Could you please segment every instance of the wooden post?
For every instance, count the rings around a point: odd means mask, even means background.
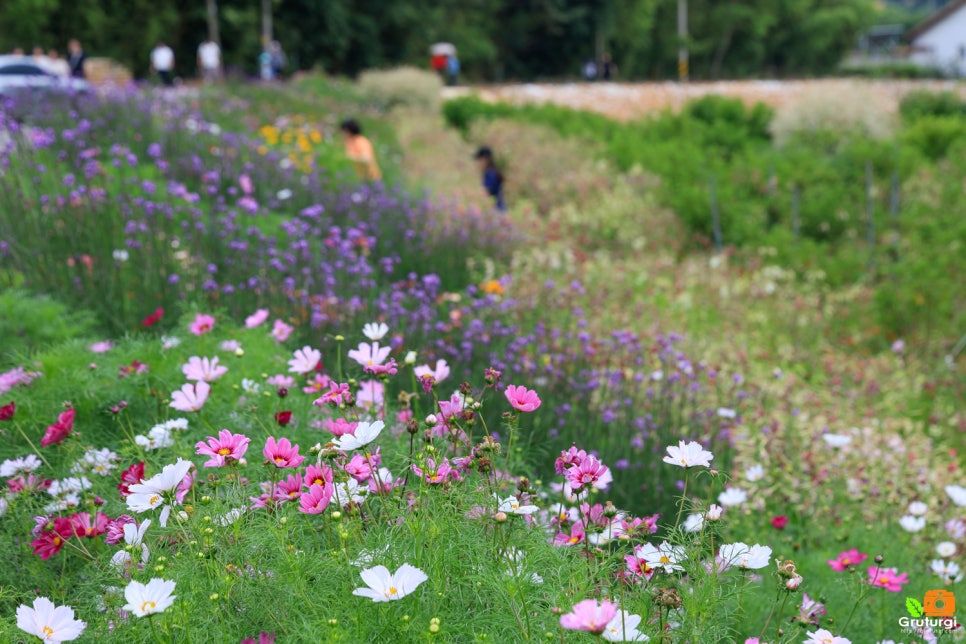
[[[221,46],[219,29],[218,16],[217,0],[206,0],[208,34],[209,40],[210,40]]]
[[[677,11],[677,29],[679,42],[678,59],[678,73],[679,81],[684,82],[689,81],[689,54],[687,45],[688,31],[688,15],[687,0],[678,0]]]
[[[716,252],[721,252],[723,245],[723,241],[718,203],[717,194],[716,176],[712,174],[709,181],[709,193],[712,221],[712,230],[714,243]]]

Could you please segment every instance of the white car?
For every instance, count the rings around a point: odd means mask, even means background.
[[[92,88],[90,83],[82,79],[57,76],[44,69],[30,56],[0,55],[0,95],[7,95],[21,92],[25,90],[50,91],[61,93],[82,93],[89,92]]]

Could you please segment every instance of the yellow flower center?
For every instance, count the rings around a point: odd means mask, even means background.
[[[281,457],[277,457],[274,459],[276,464],[279,465],[286,461],[285,460],[285,459]]]
[[[393,586],[390,586],[388,590],[388,595],[396,595],[398,592],[397,588]]]
[[[669,558],[665,555],[662,555],[660,559],[661,563],[666,565],[671,563]]]
[[[52,541],[55,546],[57,546],[61,545],[62,541],[62,540],[59,536],[55,536]]]
[[[153,506],[155,504],[160,500],[160,496],[156,495],[153,496],[149,498],[149,504]]]
[[[229,448],[224,447],[218,450],[218,454],[224,456],[228,455],[232,452]]]
[[[148,600],[150,601],[146,601],[142,604],[141,611],[144,612],[148,612],[150,608],[152,611],[156,606],[155,602]]]
[[[573,536],[568,539],[568,543],[573,544],[577,543],[580,540],[578,536]]]
[[[48,626],[44,626],[42,630],[45,635],[45,639],[48,638],[53,635],[54,631]]]

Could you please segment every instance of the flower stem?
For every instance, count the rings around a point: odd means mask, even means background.
[[[681,517],[683,512],[684,506],[687,500],[687,493],[689,481],[689,469],[685,469],[685,477],[681,500],[679,504],[679,508],[675,522],[675,529],[679,526]]]

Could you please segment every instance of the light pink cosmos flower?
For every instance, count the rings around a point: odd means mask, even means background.
[[[200,336],[211,331],[212,330],[216,320],[212,315],[198,313],[193,321],[188,328],[192,334]]]
[[[193,356],[189,358],[188,363],[182,366],[182,371],[186,379],[190,381],[203,381],[209,383],[213,382],[229,371],[227,367],[220,365],[218,356],[213,358]]]
[[[834,635],[829,631],[825,629],[819,629],[811,634],[810,632],[808,639],[803,641],[803,644],[851,644],[851,640],[844,637]]]
[[[565,614],[560,617],[560,624],[564,629],[585,631],[597,634],[601,633],[606,629],[608,624],[617,614],[617,606],[612,603],[605,601],[599,603],[591,598],[577,603],[570,613]]]
[[[176,391],[172,393],[172,399],[169,406],[180,411],[187,412],[197,412],[203,407],[210,393],[210,385],[204,381],[199,381],[193,385],[190,383],[183,385],[180,391]]]
[[[359,390],[356,397],[356,403],[361,407],[368,409],[374,407],[381,407],[384,401],[385,387],[383,383],[373,380],[361,382]]]
[[[270,377],[265,382],[271,386],[289,388],[295,386],[295,381],[294,377],[283,374],[277,374]]]
[[[112,349],[114,345],[113,341],[107,340],[103,341],[97,342],[88,346],[89,350],[94,353],[104,353]]]
[[[270,313],[268,309],[259,309],[245,319],[245,324],[246,328],[254,328],[259,326],[266,322]]]
[[[207,443],[200,441],[196,444],[196,454],[212,457],[202,465],[205,467],[219,467],[239,461],[246,452],[251,439],[241,434],[234,434],[226,429],[219,431],[218,438],[208,436]]]
[[[308,514],[319,514],[325,511],[331,500],[334,488],[330,482],[324,485],[314,483],[310,485],[308,491],[301,494],[299,500],[299,511]]]
[[[852,548],[839,554],[835,560],[828,560],[827,563],[832,569],[838,572],[844,571],[850,566],[856,565],[867,559],[869,555],[862,553],[856,549]]]
[[[414,373],[417,378],[422,378],[426,376],[432,376],[437,384],[442,381],[450,375],[450,368],[445,359],[438,359],[434,368],[432,368],[428,365],[421,365],[414,368]]]
[[[344,405],[351,396],[350,388],[348,383],[338,383],[334,381],[330,381],[329,386],[329,391],[324,393],[321,397],[313,401],[313,405],[322,406],[327,404],[338,407]]]
[[[304,393],[309,394],[318,393],[328,388],[331,381],[330,377],[328,375],[320,373],[315,373],[308,381],[302,389]]]
[[[379,342],[372,342],[371,344],[367,343],[360,343],[357,349],[348,351],[348,357],[354,360],[362,366],[369,366],[380,365],[388,358],[391,351],[391,347],[380,347]]]
[[[319,363],[322,356],[321,352],[309,346],[306,346],[301,349],[295,350],[293,359],[288,361],[289,368],[289,372],[301,375],[307,374],[313,371]]]
[[[868,569],[868,575],[869,583],[877,587],[881,587],[890,592],[900,592],[903,585],[908,584],[910,580],[907,573],[898,573],[897,568],[880,568],[876,566],[870,566]]]
[[[668,455],[663,458],[663,462],[685,468],[699,466],[710,467],[710,462],[713,458],[712,452],[706,450],[698,443],[694,441],[688,442],[681,440],[677,446],[667,446]]]
[[[267,440],[263,453],[267,461],[273,463],[276,467],[281,468],[297,467],[303,462],[305,457],[298,453],[299,448],[298,444],[292,445],[288,439],[283,437],[277,441],[275,438],[270,436]]]
[[[505,391],[505,395],[512,407],[522,412],[531,412],[540,407],[541,401],[537,393],[533,390],[528,390],[525,386],[508,385]]]
[[[251,179],[247,174],[243,174],[238,177],[239,186],[245,195],[251,195],[253,192],[253,184]]]
[[[278,343],[285,342],[295,329],[280,319],[276,319],[273,324],[273,328],[270,334]]]

